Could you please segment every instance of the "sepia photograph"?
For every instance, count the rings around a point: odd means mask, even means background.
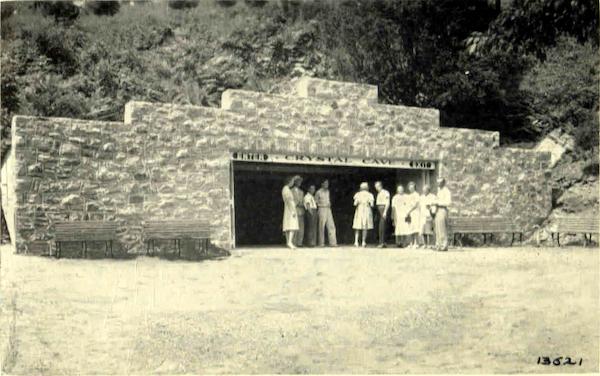
[[[599,137],[600,93],[599,0],[112,0],[0,1],[0,157],[0,375],[381,374],[600,374]]]

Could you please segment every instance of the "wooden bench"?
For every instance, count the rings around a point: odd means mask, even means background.
[[[209,222],[205,221],[191,220],[168,220],[166,221],[146,221],[143,225],[143,234],[144,240],[147,244],[147,254],[150,253],[150,248],[154,249],[154,240],[173,240],[174,244],[179,256],[181,256],[181,250],[180,241],[183,239],[197,240],[200,247],[207,254],[211,234]]]
[[[82,242],[82,257],[87,257],[87,241],[104,241],[105,245],[105,256],[110,249],[110,256],[113,257],[113,250],[112,246],[113,242],[116,238],[117,223],[104,221],[75,221],[71,222],[59,222],[55,224],[55,233],[54,238],[56,245],[56,256],[58,259],[61,255],[61,243],[66,242]]]
[[[557,243],[560,247],[560,233],[584,234],[584,245],[587,246],[592,239],[592,234],[598,234],[600,222],[598,217],[560,217],[556,219],[556,231],[551,231],[552,240],[554,240],[554,235],[556,234]]]
[[[519,240],[522,244],[523,233],[513,221],[507,218],[485,217],[459,217],[457,218],[449,218],[449,231],[453,239],[455,245],[456,243],[457,237],[460,233],[459,241],[462,246],[462,236],[465,234],[482,234],[485,245],[487,241],[487,235],[490,235],[490,239],[493,239],[493,235],[499,233],[508,233],[512,234],[511,245],[514,243],[515,235],[519,234]]]

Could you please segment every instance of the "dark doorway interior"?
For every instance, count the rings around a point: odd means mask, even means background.
[[[419,192],[425,180],[434,181],[434,171],[428,170],[395,169],[385,168],[363,168],[339,166],[304,165],[243,162],[232,162],[234,170],[234,197],[236,246],[285,244],[281,228],[283,206],[281,191],[285,180],[289,176],[298,174],[304,178],[302,188],[305,192],[310,184],[314,184],[318,190],[321,180],[329,179],[333,214],[336,226],[338,242],[342,244],[351,244],[353,240],[352,220],[354,215],[352,198],[362,181],[368,182],[374,195],[376,194],[373,185],[376,180],[380,180],[393,197],[397,184],[407,185],[409,181],[415,181]],[[374,242],[375,232],[370,231],[370,242]]]

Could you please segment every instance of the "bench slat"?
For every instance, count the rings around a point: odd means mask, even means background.
[[[55,241],[105,241],[116,240],[116,231],[118,227],[118,224],[114,222],[98,221],[77,221],[75,222],[59,222],[55,224],[55,232],[54,237]]]
[[[143,225],[143,233],[144,239],[149,240],[149,239],[158,240],[163,239],[165,240],[185,238],[190,239],[210,239],[211,233],[211,229],[210,222],[206,221],[191,220],[168,220],[164,221],[145,221]]]
[[[480,217],[460,217],[456,218],[450,218],[449,222],[450,232],[453,233],[477,234],[492,233],[520,233],[519,228],[510,220],[506,218]]]
[[[599,233],[600,229],[600,219],[596,217],[576,217],[572,218],[560,217],[555,219],[557,232],[576,233]]]

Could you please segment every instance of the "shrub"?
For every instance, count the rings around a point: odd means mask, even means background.
[[[119,12],[120,6],[119,1],[109,0],[101,0],[99,1],[86,1],[85,5],[87,9],[89,9],[94,14],[99,16],[106,15],[111,16]]]
[[[260,8],[265,6],[268,2],[268,0],[245,0],[245,4],[250,7]]]
[[[70,1],[36,1],[34,4],[34,8],[38,9],[45,15],[54,17],[56,22],[68,23],[72,23],[78,17],[80,13],[80,9]]]
[[[589,175],[598,176],[600,171],[600,166],[599,162],[597,160],[589,162],[583,167],[583,170],[584,174]]]
[[[598,115],[597,110],[587,115],[585,120],[581,121],[574,131],[575,142],[579,153],[585,156],[596,155],[598,151],[598,146],[600,141],[599,136]]]
[[[21,112],[36,116],[46,116],[65,117],[82,118],[89,112],[85,98],[81,94],[70,89],[70,83],[65,81],[61,76],[49,74],[40,73],[35,75],[38,78],[30,85],[24,89],[21,98],[22,105]]]
[[[236,5],[237,1],[235,0],[215,0],[215,1],[219,6],[224,7],[232,7]]]
[[[169,0],[168,2],[168,6],[173,9],[180,9],[193,8],[198,6],[199,2],[199,0]]]
[[[24,39],[33,42],[33,46],[25,44],[24,48],[30,48],[34,46],[41,55],[47,57],[53,67],[55,72],[67,75],[73,74],[77,70],[79,49],[84,45],[84,38],[82,33],[78,30],[73,28],[53,27],[52,25],[36,24],[31,24],[23,32]]]

